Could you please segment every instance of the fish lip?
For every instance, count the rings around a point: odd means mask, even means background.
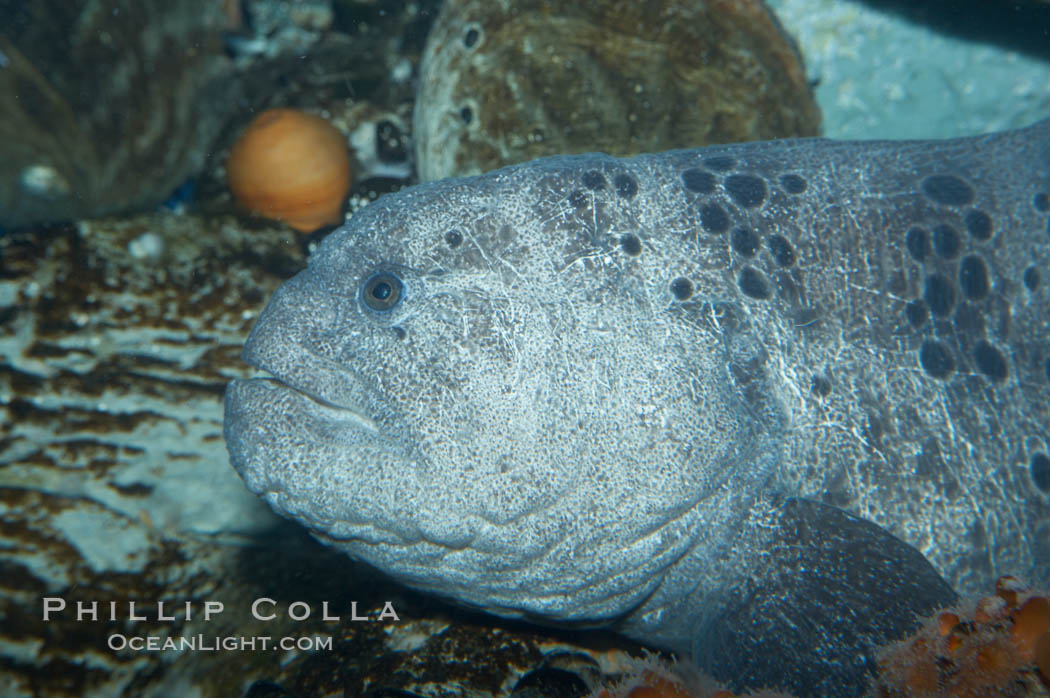
[[[330,358],[312,351],[300,344],[254,344],[250,338],[243,353],[243,359],[261,374],[248,379],[266,382],[272,387],[288,391],[304,400],[306,408],[339,422],[351,422],[374,436],[383,436],[380,428],[369,414],[366,405],[376,397],[358,373]]]
[[[277,384],[283,389],[288,390],[306,399],[329,417],[335,418],[342,422],[350,421],[355,423],[361,428],[377,436],[382,435],[378,426],[372,418],[368,416],[361,406],[347,401],[336,400],[305,387],[294,385],[286,381],[279,376],[264,368],[260,368],[266,375],[254,379]]]
[[[389,438],[385,398],[373,383],[351,366],[333,336],[342,320],[337,303],[327,295],[324,287],[302,272],[290,279],[275,292],[254,325],[241,352],[242,361],[259,371],[255,380],[265,381],[270,389],[283,391],[300,402],[299,411],[355,427],[373,436]]]
[[[289,376],[276,365],[271,365],[267,356],[246,357],[251,365],[264,375],[254,377],[250,380],[266,381],[309,401],[310,406],[330,418],[342,422],[350,421],[376,436],[382,436],[379,427],[369,415],[363,405],[369,392],[360,377],[348,367],[338,364],[327,358],[307,353],[308,360],[298,364]],[[356,389],[350,393],[360,395],[362,399],[357,401],[345,399],[345,393],[332,389],[322,389],[325,383],[315,384],[308,380],[300,380],[305,376],[313,376],[318,374],[337,375],[343,384],[349,381]],[[301,352],[297,352],[301,358],[305,358]]]

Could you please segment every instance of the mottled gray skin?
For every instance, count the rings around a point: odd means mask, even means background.
[[[1043,585],[1050,577],[1050,496],[1035,457],[1048,451],[1050,216],[1041,197],[1050,196],[1050,120],[1024,130],[953,141],[891,142],[777,141],[618,159],[597,155],[543,159],[476,177],[414,187],[370,204],[324,241],[305,270],[278,290],[246,343],[245,360],[274,376],[230,384],[225,431],[232,462],[252,491],[324,540],[410,584],[505,616],[611,624],[642,641],[687,652],[735,686],[775,683],[801,693],[850,695],[862,688],[874,646],[905,630],[915,614],[955,598],[916,549],[961,593],[986,592],[997,575],[1009,572]],[[403,295],[390,311],[371,310],[365,284],[379,273],[403,282]],[[761,244],[750,258],[736,228],[751,230]],[[1033,291],[1023,280],[1032,266],[1045,278]],[[800,176],[804,192],[781,177]]]

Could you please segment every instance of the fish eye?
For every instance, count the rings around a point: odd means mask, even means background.
[[[372,310],[382,312],[392,310],[402,299],[403,285],[399,277],[387,272],[381,272],[368,278],[364,283],[362,289],[362,297],[366,306]]]

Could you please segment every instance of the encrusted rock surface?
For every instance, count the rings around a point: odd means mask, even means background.
[[[142,654],[126,659],[107,651],[101,635],[87,626],[41,625],[41,597],[128,599],[199,599],[217,585],[212,572],[227,565],[229,543],[242,542],[275,523],[271,514],[247,492],[227,464],[222,432],[221,400],[227,379],[247,370],[239,360],[240,345],[271,290],[305,262],[292,232],[276,227],[246,231],[228,219],[206,220],[186,216],[158,215],[122,220],[103,220],[0,237],[0,547],[0,598],[4,655],[20,657],[20,668],[45,683],[75,674],[82,688],[92,687],[110,671],[129,662],[138,670],[159,659]]]
[[[478,173],[545,155],[597,151],[620,155],[749,140],[818,134],[820,116],[795,46],[761,0],[724,0],[642,3],[619,0],[590,2],[447,0],[431,31],[424,54],[414,120],[417,163],[421,181]]]
[[[1045,32],[1050,31],[1050,6],[1039,7],[1037,0],[1026,3],[981,2],[960,4],[951,0],[935,0],[919,3],[896,0],[769,0],[769,4],[801,47],[810,79],[823,113],[822,135],[832,138],[948,138],[1026,126],[1050,113],[1050,43]]]
[[[184,179],[203,165],[209,146],[231,112],[238,108],[241,91],[223,47],[222,34],[226,20],[219,3],[194,0],[40,0],[30,3],[0,0],[0,145],[0,226],[12,227],[32,223],[101,215],[155,205],[165,199]]]

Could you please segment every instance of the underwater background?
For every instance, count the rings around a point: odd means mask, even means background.
[[[0,0],[0,547],[0,696],[542,696],[613,695],[618,679],[673,670],[641,656],[641,647],[602,630],[552,630],[485,616],[413,592],[323,546],[251,495],[228,463],[222,429],[222,397],[228,380],[252,374],[239,355],[253,322],[277,286],[301,269],[317,242],[345,217],[383,194],[422,181],[477,173],[544,155],[598,150],[622,155],[737,141],[820,135],[836,138],[942,138],[1020,127],[1050,116],[1050,4],[1043,2],[864,2],[817,0],[510,2],[438,0]],[[114,637],[201,637],[200,648],[189,651],[114,649]],[[222,648],[223,637],[291,637],[305,640],[288,650]],[[1046,695],[1046,684],[1030,669],[1003,674],[1014,695]],[[257,598],[273,599],[274,620],[259,620],[250,610]],[[714,695],[715,689],[681,668],[693,683],[680,695]],[[76,603],[97,604],[97,620],[76,619]],[[44,620],[45,598],[65,600],[66,608]],[[670,9],[679,20],[665,27],[650,21]],[[388,601],[400,620],[378,617]],[[208,601],[225,609],[207,619]],[[1050,580],[1023,580],[1044,589]]]

